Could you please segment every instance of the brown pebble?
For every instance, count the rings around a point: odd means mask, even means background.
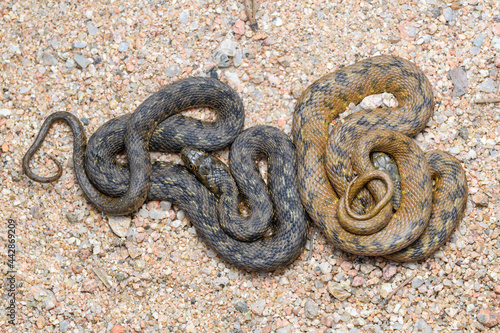
[[[395,275],[397,271],[397,267],[393,265],[386,265],[383,269],[383,276],[385,280],[389,280],[390,279]]]
[[[121,333],[125,332],[126,328],[120,325],[114,325],[111,330],[110,333]]]
[[[238,19],[235,23],[233,29],[234,33],[238,35],[242,35],[245,34],[245,24],[243,20],[242,19]]]
[[[473,201],[477,206],[484,207],[488,206],[488,197],[483,193],[478,193],[474,195],[472,199]]]
[[[352,281],[352,286],[357,287],[363,285],[364,282],[364,278],[360,276],[356,276]]]

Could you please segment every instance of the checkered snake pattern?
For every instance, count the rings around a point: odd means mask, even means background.
[[[158,91],[143,102],[134,113],[112,119],[99,128],[87,143],[83,127],[77,118],[66,112],[56,112],[47,118],[34,142],[23,159],[23,171],[33,180],[44,182],[55,181],[63,171],[57,159],[58,173],[51,177],[40,177],[29,168],[29,161],[39,148],[53,123],[61,119],[70,125],[74,136],[73,164],[78,182],[89,201],[100,211],[120,215],[133,213],[147,200],[169,200],[183,209],[200,237],[228,262],[246,270],[268,271],[287,266],[297,258],[305,246],[309,225],[306,212],[334,245],[346,251],[362,255],[382,255],[398,261],[420,260],[430,255],[448,239],[464,212],[467,192],[465,173],[457,160],[446,153],[435,151],[424,153],[409,137],[422,130],[431,114],[434,104],[431,87],[424,74],[413,64],[397,57],[381,56],[362,61],[339,70],[320,79],[307,88],[299,100],[294,114],[293,135],[295,147],[283,132],[269,126],[256,126],[243,131],[244,113],[242,102],[236,92],[220,81],[198,77],[177,81]],[[329,136],[331,123],[351,103],[358,103],[367,95],[390,91],[399,101],[398,108],[356,112],[334,126]],[[399,171],[401,201],[393,206],[391,179],[376,171],[370,157],[373,151],[384,151],[394,159]],[[218,114],[215,122],[206,122],[183,116],[180,112],[199,107],[209,107]],[[150,162],[150,151],[180,152],[185,166],[164,162]],[[205,152],[218,150],[231,145],[229,167]],[[267,184],[260,178],[256,160],[267,158],[268,168]],[[250,216],[242,216],[239,205],[241,195],[250,210]],[[126,151],[127,164],[117,163],[116,154]]]

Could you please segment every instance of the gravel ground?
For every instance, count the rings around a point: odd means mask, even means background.
[[[206,0],[94,1],[17,1],[0,1],[0,128],[2,193],[0,197],[1,241],[2,264],[7,262],[7,219],[16,221],[15,285],[16,289],[16,325],[8,324],[7,265],[2,265],[4,273],[0,325],[2,332],[364,332],[449,332],[500,331],[498,324],[500,296],[500,242],[498,222],[500,127],[500,104],[474,104],[477,99],[500,97],[500,4],[496,1],[443,1],[433,0],[387,1],[257,0],[259,32],[251,32],[241,1]],[[72,138],[66,126],[57,124],[33,165],[40,173],[49,174],[55,168],[45,154],[51,153],[64,163],[65,173],[56,184],[37,184],[21,174],[21,160],[43,121],[52,112],[66,109],[84,121],[88,135],[112,117],[132,111],[152,92],[180,78],[217,73],[221,80],[235,88],[243,98],[247,114],[246,127],[266,123],[290,133],[296,99],[310,83],[336,68],[376,54],[393,54],[412,60],[427,74],[434,88],[438,103],[431,123],[416,139],[424,149],[441,149],[459,157],[467,171],[470,194],[465,216],[448,244],[422,264],[399,264],[378,258],[355,257],[335,249],[318,233],[306,252],[289,268],[270,274],[248,274],[225,263],[196,237],[196,232],[182,212],[167,202],[146,204],[137,214],[127,218],[110,218],[96,211],[83,197],[71,169]],[[379,104],[386,98],[372,98],[371,103]],[[198,113],[198,117],[211,117],[209,112]],[[383,300],[397,290],[388,303]]]

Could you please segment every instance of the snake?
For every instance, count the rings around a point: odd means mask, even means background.
[[[258,126],[242,131],[244,123],[244,108],[239,95],[228,85],[218,80],[202,77],[193,77],[174,82],[161,89],[142,102],[133,113],[111,119],[100,127],[87,142],[83,124],[70,112],[54,112],[44,121],[34,142],[23,158],[23,171],[30,179],[41,182],[52,182],[61,177],[62,165],[53,157],[58,169],[55,175],[48,177],[38,176],[30,167],[30,161],[43,142],[52,124],[58,121],[66,121],[73,133],[73,166],[77,181],[88,200],[100,211],[113,215],[131,214],[147,200],[168,200],[183,210],[201,239],[231,265],[250,271],[271,271],[288,266],[302,253],[308,235],[309,221],[301,203],[298,187],[296,158],[293,143],[284,133],[271,126]],[[182,115],[183,111],[206,106],[216,112],[216,121],[206,122]],[[180,152],[185,165],[159,161],[151,163],[149,151]],[[221,149],[231,144],[228,166],[207,152]],[[267,159],[267,185],[260,176],[256,161]],[[238,208],[241,196],[250,211],[250,216],[243,216]],[[124,151],[128,160],[124,163],[117,162],[116,155]]]
[[[293,117],[292,134],[297,156],[299,189],[302,202],[313,222],[334,246],[346,252],[366,256],[383,256],[396,261],[419,261],[428,257],[448,240],[464,214],[468,190],[465,172],[456,158],[444,152],[432,151],[424,153],[410,137],[422,131],[432,114],[435,103],[431,85],[424,73],[414,64],[406,59],[389,55],[382,55],[362,60],[337,70],[319,79],[306,88],[298,100]],[[394,207],[392,198],[384,195],[384,191],[393,191],[393,181],[376,171],[370,156],[379,151],[387,153],[396,160],[401,186],[401,200],[399,208]],[[340,121],[333,123],[347,108],[352,103],[357,104],[367,96],[385,92],[393,94],[399,103],[396,108],[380,108],[355,112]]]

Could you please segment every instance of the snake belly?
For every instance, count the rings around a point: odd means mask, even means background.
[[[337,212],[339,197],[344,195],[348,185],[356,176],[350,156],[359,148],[360,140],[370,132],[376,132],[385,129],[399,132],[408,136],[414,136],[424,128],[433,111],[434,101],[431,85],[421,70],[411,62],[395,56],[379,56],[364,60],[338,70],[321,78],[309,86],[301,96],[295,109],[292,133],[297,152],[299,187],[301,198],[307,212],[314,222],[334,245],[347,252],[364,255],[388,255],[401,250],[417,240],[415,244],[418,248],[393,258],[401,261],[419,260],[430,255],[437,247],[430,244],[429,238],[419,238],[420,233],[428,224],[431,213],[438,229],[433,234],[442,234],[440,245],[445,242],[464,213],[467,190],[466,177],[457,177],[449,197],[440,199],[440,206],[447,212],[453,211],[449,219],[435,213],[437,207],[431,206],[432,193],[427,193],[414,203],[421,205],[422,221],[416,222],[415,218],[399,218],[396,223],[390,223],[381,230],[382,234],[358,235],[345,231],[338,220]],[[333,134],[329,137],[330,123],[352,103],[358,104],[364,97],[384,92],[392,93],[399,103],[398,107],[357,112],[347,117],[344,124],[337,123],[333,127]],[[374,203],[369,185],[367,190],[361,191],[353,205],[358,214],[364,214],[372,208]],[[401,175],[401,186],[410,177],[419,177],[426,182],[423,187],[433,186],[429,167],[419,170],[414,166]],[[456,159],[453,167],[463,171]]]

